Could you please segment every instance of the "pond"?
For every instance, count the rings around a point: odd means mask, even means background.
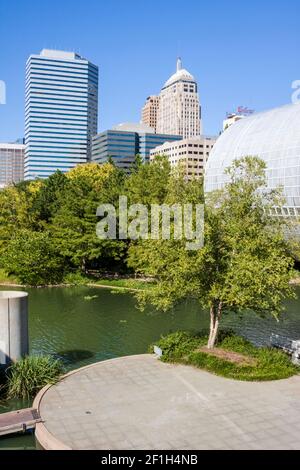
[[[29,293],[29,315],[30,353],[38,353],[51,354],[62,359],[68,371],[95,362],[116,357],[147,352],[148,346],[162,335],[181,329],[196,331],[208,327],[209,321],[207,312],[201,310],[195,301],[187,301],[166,313],[156,311],[149,306],[144,313],[138,310],[134,296],[107,289],[81,287],[26,289]],[[262,319],[251,313],[245,314],[240,318],[232,314],[224,317],[223,326],[228,327],[245,336],[257,345],[268,345],[271,332],[280,333],[295,339],[300,339],[300,288],[296,288],[299,299],[287,302],[286,311],[278,324],[273,318]],[[34,448],[34,437],[28,435],[0,439],[0,448]],[[12,401],[8,403],[0,403],[0,413],[29,405],[25,403]],[[6,290],[2,286],[0,290]]]

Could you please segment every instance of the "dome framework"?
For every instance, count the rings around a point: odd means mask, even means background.
[[[235,160],[247,156],[256,156],[264,160],[266,164],[267,185],[270,189],[282,187],[286,201],[284,208],[273,208],[277,215],[300,217],[300,105],[292,104],[243,118],[232,125],[219,137],[209,157],[205,171],[205,192],[221,189],[228,180],[225,170]]]

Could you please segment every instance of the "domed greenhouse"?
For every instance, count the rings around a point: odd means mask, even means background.
[[[247,117],[238,121],[228,128],[224,132],[218,139],[210,154],[205,171],[205,193],[213,190],[222,188],[227,178],[223,171],[235,160],[247,156],[258,156],[266,162],[267,168],[266,172],[268,185],[271,189],[282,185],[287,204],[278,215],[295,216],[300,216],[300,104],[291,104]]]

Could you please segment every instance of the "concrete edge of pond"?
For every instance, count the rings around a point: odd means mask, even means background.
[[[43,416],[41,415],[42,421],[36,424],[35,431],[35,437],[38,447],[43,450],[72,450],[72,448],[66,446],[63,442],[56,438],[53,434],[49,432],[43,421]],[[98,364],[111,362],[126,358],[126,357],[149,356],[146,352],[145,354],[139,354],[127,356],[123,356],[119,357],[96,362],[71,371],[63,375],[56,384],[51,384],[47,385],[40,390],[34,399],[32,407],[36,409],[40,412],[40,407],[42,399],[50,388],[55,387],[59,383],[71,376],[93,367]],[[152,354],[153,357],[158,357],[154,354]]]
[[[44,424],[43,418],[41,417],[42,421],[36,424],[35,431],[35,437],[36,443],[39,449],[46,450],[72,450],[72,449],[59,440],[52,434],[48,430]],[[35,398],[33,404],[33,408],[37,409],[40,413],[40,404],[42,399],[46,393],[54,385],[47,385],[43,388],[42,388]]]

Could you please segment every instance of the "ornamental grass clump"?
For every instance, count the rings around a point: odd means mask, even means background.
[[[33,397],[40,389],[49,384],[55,384],[58,380],[63,371],[62,363],[51,356],[46,355],[44,356],[28,356],[9,367],[7,371],[7,382],[6,386],[8,399],[15,398],[28,399]]]

